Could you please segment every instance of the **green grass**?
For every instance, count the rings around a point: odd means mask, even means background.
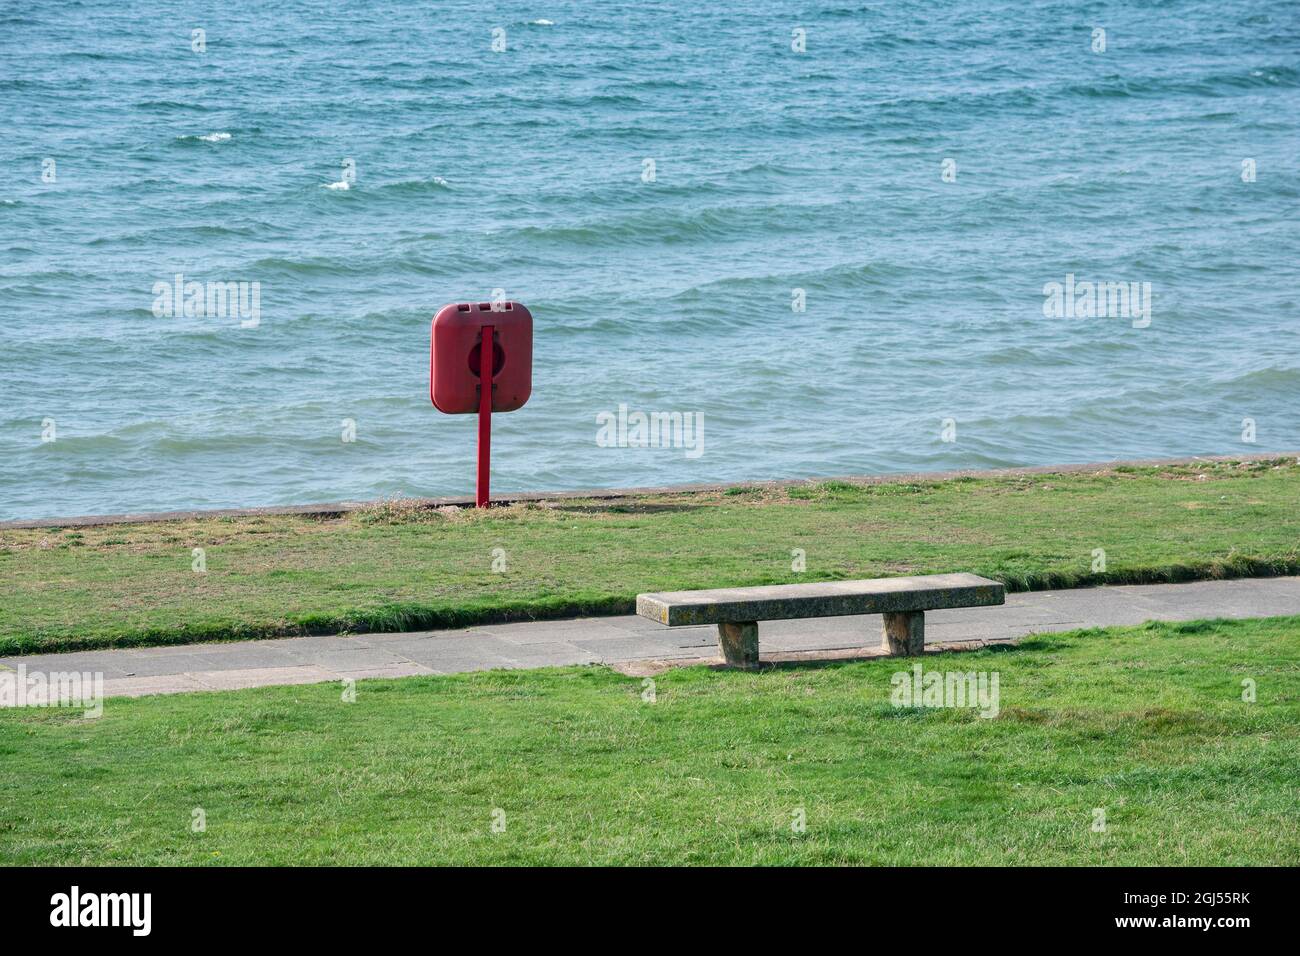
[[[1020,589],[1300,572],[1300,466],[1290,460],[1121,469],[1089,474],[860,485],[838,482],[773,491],[732,488],[724,492],[648,496],[609,503],[576,501],[477,512],[420,510],[397,502],[328,521],[306,517],[240,517],[84,528],[0,531],[0,654],[335,632],[411,630],[518,619],[629,612],[639,591],[959,571],[978,572]],[[204,548],[207,573],[192,571],[193,548]],[[806,551],[806,572],[792,571],[792,550]],[[1092,571],[1095,548],[1106,551],[1106,572]],[[504,555],[505,573],[493,572],[494,560]]]
[[[925,656],[926,669],[998,672],[1001,712],[990,720],[959,710],[894,709],[890,676],[913,662],[887,659],[740,673],[688,667],[656,677],[655,702],[643,701],[643,682],[599,667],[359,682],[355,703],[344,703],[337,684],[107,700],[103,716],[93,720],[56,710],[0,710],[0,864],[950,864],[1215,865],[1300,863],[1300,617],[1255,621],[1161,624],[1030,638],[1019,646]],[[1105,810],[1106,832],[1093,832],[1094,808]],[[1242,681],[1256,683],[1257,701],[1242,701]],[[191,832],[196,807],[206,815],[206,832]],[[493,811],[504,811],[505,832],[492,833]],[[790,827],[799,809],[807,816],[805,833]]]

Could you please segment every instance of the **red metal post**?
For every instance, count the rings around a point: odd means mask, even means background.
[[[493,364],[495,348],[492,326],[484,326],[481,331],[479,380],[480,386],[477,452],[476,507],[485,508],[489,506],[490,456]]]

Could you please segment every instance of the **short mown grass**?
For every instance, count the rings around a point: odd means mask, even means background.
[[[1108,470],[1104,472],[860,485],[844,482],[760,490],[738,486],[723,492],[642,496],[610,502],[570,501],[478,511],[429,510],[399,500],[326,521],[302,516],[220,518],[64,529],[0,530],[0,654],[340,632],[412,630],[522,619],[631,612],[637,592],[959,571],[979,572],[1017,589],[1300,573],[1300,465],[1284,460]],[[806,571],[793,571],[795,549],[805,552]]]
[[[358,682],[352,704],[335,684],[108,700],[98,720],[59,710],[0,710],[0,864],[849,864],[1294,865],[1300,862],[1300,619],[1162,624],[1034,637],[1015,647],[925,655],[925,669],[998,673],[1001,712],[987,720],[968,710],[895,708],[890,677],[915,661],[888,659],[732,673],[696,667],[665,672],[649,683],[597,667]]]

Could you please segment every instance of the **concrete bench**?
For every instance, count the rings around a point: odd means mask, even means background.
[[[925,610],[1000,605],[1006,600],[1003,584],[968,573],[878,579],[640,594],[637,599],[637,614],[668,626],[717,625],[722,653],[728,665],[750,669],[759,664],[758,621],[872,614],[883,614],[882,648],[891,654],[916,655],[924,650],[924,614]]]

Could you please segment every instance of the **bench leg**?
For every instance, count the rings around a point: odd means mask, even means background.
[[[759,664],[758,622],[740,622],[718,624],[719,644],[725,661],[729,666],[745,669],[756,669]]]
[[[883,613],[882,649],[891,655],[912,656],[924,653],[924,611],[919,611]]]

